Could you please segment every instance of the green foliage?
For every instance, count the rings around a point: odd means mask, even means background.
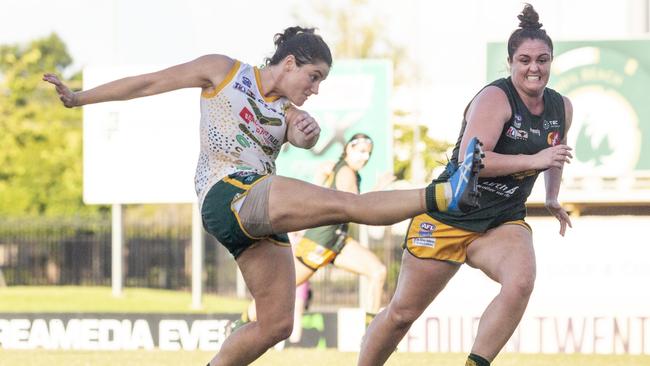
[[[404,179],[408,180],[413,178],[412,170],[413,164],[413,158],[416,154],[420,156],[427,176],[425,178],[428,180],[434,177],[428,176],[436,167],[447,164],[447,157],[445,153],[452,145],[446,142],[434,139],[429,136],[427,126],[419,125],[410,125],[400,124],[394,126],[394,168],[395,174],[398,179]],[[415,132],[415,128],[419,128],[419,136],[416,144]]]
[[[47,215],[66,215],[98,211],[98,207],[85,206],[82,201],[82,150],[81,109],[64,109],[52,86],[41,80],[44,72],[54,72],[60,75],[73,63],[64,43],[55,33],[45,38],[35,40],[26,45],[0,45],[0,147],[0,216]],[[81,75],[75,75],[68,83],[73,87],[80,87]]]

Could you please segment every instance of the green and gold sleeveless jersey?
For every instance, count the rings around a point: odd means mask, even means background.
[[[200,102],[201,117],[200,126],[200,151],[195,176],[195,187],[200,208],[210,189],[218,182],[231,174],[239,172],[254,173],[261,175],[275,174],[276,168],[275,161],[285,140],[287,125],[285,118],[285,110],[291,105],[286,97],[265,97],[262,90],[260,69],[236,60],[224,80],[211,91],[202,92]]]
[[[348,230],[348,223],[344,224],[324,226],[310,229],[305,232],[304,237],[309,239],[323,246],[333,250],[333,246],[337,241],[338,237],[342,235],[346,235]],[[336,178],[341,168],[348,165],[344,160],[340,160],[334,167],[331,173],[327,177],[323,185],[329,188],[337,189],[336,184]],[[361,178],[358,172],[355,172],[356,178],[357,190],[359,190]]]
[[[546,88],[543,95],[544,101],[544,112],[539,116],[531,114],[518,94],[510,78],[495,80],[487,86],[496,86],[506,93],[511,109],[511,119],[504,125],[499,139],[493,150],[495,153],[515,155],[521,154],[532,155],[542,150],[560,143],[565,137],[565,111],[563,97],[554,90]],[[480,208],[465,214],[445,212],[428,212],[430,216],[449,225],[476,232],[484,232],[505,222],[524,219],[526,215],[525,203],[541,170],[531,170],[511,174],[506,176],[479,178],[478,188],[481,193]],[[451,161],[457,165],[460,145],[467,122],[464,117],[458,141],[453,151]],[[446,180],[445,172],[438,179]],[[469,103],[463,115],[466,114]]]

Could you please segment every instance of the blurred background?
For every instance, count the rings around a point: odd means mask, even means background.
[[[371,162],[361,173],[366,190],[386,171],[398,177],[392,188],[422,187],[444,165],[457,138],[465,106],[486,82],[508,75],[505,44],[524,5],[519,1],[429,1],[421,0],[247,1],[167,0],[155,1],[9,0],[0,2],[0,313],[106,311],[92,307],[49,309],[26,299],[62,286],[111,287],[113,297],[125,296],[121,288],[158,289],[188,295],[172,312],[237,313],[249,297],[230,254],[193,225],[193,175],[198,153],[198,90],[177,92],[143,101],[64,109],[52,88],[40,80],[43,72],[56,72],[77,89],[92,87],[115,78],[171,66],[211,53],[221,53],[257,66],[273,53],[273,35],[292,25],[315,26],[334,52],[332,75],[304,108],[318,117],[323,129],[320,143],[311,151],[284,150],[278,161],[279,173],[311,181],[319,164],[337,159],[346,138],[357,132],[369,133],[377,144]],[[563,239],[558,234],[559,224],[545,213],[542,177],[529,201],[529,220],[534,230],[539,269],[537,287],[520,330],[507,349],[520,352],[650,353],[650,250],[645,228],[650,222],[650,0],[540,0],[532,2],[556,48],[550,87],[572,98],[575,113],[569,139],[576,156],[565,170],[560,199],[571,213],[574,226]],[[463,268],[410,333],[401,349],[416,351],[465,351],[471,343],[478,315],[499,288],[475,270]],[[311,280],[314,296],[311,310],[325,312],[360,306],[365,285],[357,276],[328,267]],[[408,221],[389,227],[355,227],[359,240],[373,250],[389,269],[383,302],[387,304],[394,291],[402,253],[401,245]],[[238,301],[230,309],[214,310],[223,298]],[[115,283],[116,258],[120,259],[120,276]],[[10,296],[12,287],[25,292]]]

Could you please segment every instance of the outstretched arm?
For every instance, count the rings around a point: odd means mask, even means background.
[[[43,76],[43,80],[55,85],[58,94],[64,105],[68,108],[109,101],[128,100],[162,93],[184,88],[199,87],[205,89],[218,85],[225,76],[232,66],[234,61],[226,56],[220,55],[206,55],[189,62],[181,64],[156,72],[128,77],[110,82],[85,91],[74,92],[67,87],[56,75],[48,73]]]
[[[558,201],[558,197],[562,174],[563,166],[550,168],[544,172],[546,193],[545,206],[550,213],[557,218],[560,223],[560,235],[564,236],[567,225],[572,228],[572,225],[568,214],[562,207]],[[567,141],[566,137],[572,121],[572,104],[568,98],[564,97],[565,111],[565,119],[566,123],[565,136],[562,142],[565,145]]]
[[[298,109],[293,106],[287,109],[286,116],[287,127],[286,138],[291,144],[297,147],[309,149],[316,144],[320,135],[320,127],[313,117],[306,112]]]

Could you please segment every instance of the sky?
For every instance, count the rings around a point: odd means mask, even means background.
[[[122,0],[100,1],[67,0],[55,1],[23,0],[17,1],[9,0],[0,4],[0,43],[24,42],[55,32],[65,41],[75,61],[75,67],[82,67],[89,64],[126,64],[177,63],[186,61],[207,53],[227,53],[234,57],[257,58],[272,51],[272,36],[283,29],[291,20],[289,12],[292,1],[284,1],[271,6],[259,1],[255,1],[255,12],[249,10],[248,2],[210,1],[191,0],[187,1],[166,0],[158,1],[126,1]],[[275,16],[261,20],[254,13],[270,13]]]
[[[326,41],[337,39],[336,30],[322,23],[325,18],[316,10],[318,1],[283,0],[271,2],[259,0],[237,1],[209,0],[162,0],[156,1],[100,0],[3,0],[0,4],[0,44],[24,42],[56,32],[66,43],[75,62],[69,73],[89,65],[171,65],[188,61],[207,53],[221,53],[257,65],[273,52],[272,35],[295,23],[319,27]],[[368,11],[359,14],[359,22],[375,18],[381,20],[385,27],[379,30],[396,43],[405,47],[412,66],[412,82],[393,92],[392,104],[398,108],[411,111],[422,121],[449,121],[436,129],[437,137],[454,141],[458,130],[459,116],[467,102],[486,81],[486,43],[490,41],[505,42],[518,23],[516,16],[523,8],[520,0],[480,0],[446,1],[406,0],[398,2],[386,0],[369,0]],[[541,22],[555,41],[585,39],[614,39],[648,37],[650,0],[540,0],[531,1],[539,13]],[[355,0],[330,0],[326,2],[344,9]],[[431,100],[445,100],[433,109]]]

